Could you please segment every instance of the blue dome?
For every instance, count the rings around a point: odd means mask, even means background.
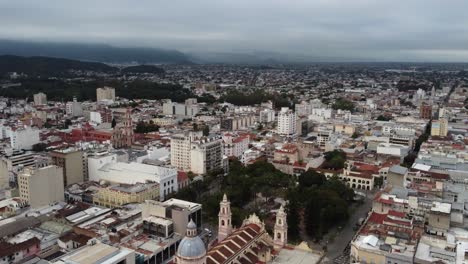
[[[178,248],[177,252],[178,256],[182,257],[193,258],[201,257],[205,255],[206,251],[205,246],[202,240],[197,236],[193,237],[184,237],[181,241]]]

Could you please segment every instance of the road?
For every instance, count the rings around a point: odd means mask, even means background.
[[[359,220],[361,218],[365,218],[372,207],[372,199],[375,193],[367,193],[367,196],[362,205],[355,207],[355,210],[348,220],[345,225],[342,226],[343,229],[341,231],[335,230],[330,232],[331,236],[335,238],[328,242],[326,255],[321,263],[333,263],[333,261],[341,256],[349,244],[353,237],[356,231],[353,228]],[[349,256],[349,252],[346,251],[343,257],[343,261],[338,261],[334,263],[349,263],[349,260],[345,260]]]

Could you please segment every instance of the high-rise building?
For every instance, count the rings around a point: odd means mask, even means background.
[[[432,105],[426,104],[427,103],[422,103],[420,106],[420,118],[423,119],[431,119],[432,115]]]
[[[97,102],[107,100],[111,101],[115,101],[115,90],[114,88],[105,86],[105,87],[96,89],[96,94]]]
[[[78,117],[76,116],[81,116],[83,115],[83,111],[81,103],[77,101],[76,96],[75,98],[74,96],[73,101],[69,102],[66,103],[66,114],[69,116]]]
[[[27,201],[32,208],[36,208],[48,205],[55,202],[64,201],[63,169],[56,166],[52,165],[46,167],[34,169],[30,167],[26,168],[18,174],[18,182],[20,198],[25,201]]]
[[[168,115],[184,117],[192,117],[196,115],[199,111],[199,106],[197,102],[197,99],[193,98],[190,98],[186,100],[184,104],[173,102],[171,100],[167,100],[163,105],[163,113],[164,115]]]
[[[63,179],[63,184],[65,187],[72,184],[83,182],[85,179],[85,169],[88,169],[84,165],[84,160],[82,151],[71,148],[70,149],[58,150],[50,152],[49,155],[50,155],[52,164],[61,167],[62,171]]]
[[[23,128],[12,129],[10,139],[10,143],[12,148],[16,150],[27,149],[32,149],[32,146],[40,142],[39,131],[39,129],[28,127],[21,127]]]
[[[46,94],[39,92],[41,93],[34,94],[34,104],[37,105],[46,105],[47,103],[47,98]]]
[[[296,115],[293,111],[286,107],[283,107],[279,113],[278,116],[277,133],[283,135],[292,135],[296,134]]]
[[[7,161],[3,159],[0,159],[0,189],[4,189],[8,187],[9,185],[9,173]]]
[[[179,135],[174,135],[171,139],[171,165],[180,170],[187,171],[191,171],[197,174],[202,174],[224,168],[223,163],[223,140],[219,137],[203,137],[201,131],[197,132],[191,132]]]
[[[431,136],[433,136],[446,137],[448,133],[448,120],[445,118],[440,118],[442,119],[432,121],[431,130]]]

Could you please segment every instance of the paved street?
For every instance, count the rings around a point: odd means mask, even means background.
[[[332,263],[337,258],[342,261],[337,261],[337,263],[348,263],[347,258],[349,255],[349,248],[347,248],[348,245],[356,231],[353,228],[360,218],[365,217],[372,207],[372,201],[373,193],[368,193],[366,198],[363,204],[355,208],[355,212],[351,215],[347,222],[343,227],[341,231],[335,230],[337,231],[334,236],[334,239],[327,244],[327,250],[326,257],[322,261],[322,263]],[[331,231],[330,234],[332,237],[333,231]],[[342,254],[346,251],[344,255]],[[338,257],[343,256],[340,258]]]

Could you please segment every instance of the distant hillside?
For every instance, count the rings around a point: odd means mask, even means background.
[[[102,63],[92,62],[85,62],[74,60],[57,58],[41,57],[24,57],[8,55],[0,55],[0,76],[3,76],[9,72],[26,73],[24,74],[35,76],[59,76],[66,75],[70,70],[93,71],[106,73],[117,72],[118,69]]]
[[[157,74],[161,75],[165,73],[164,69],[151,65],[139,65],[137,66],[130,66],[122,69],[121,72],[124,73],[148,73]]]
[[[90,61],[94,61],[110,63],[127,63],[150,64],[158,63],[179,64],[192,63],[188,56],[178,51],[150,48],[121,48],[108,45],[94,44],[76,44],[27,42],[7,40],[0,40],[0,55],[35,56],[41,56],[63,58]]]

